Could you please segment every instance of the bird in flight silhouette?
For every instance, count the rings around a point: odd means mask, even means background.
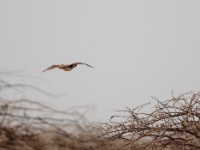
[[[94,67],[88,64],[80,62],[76,62],[68,65],[62,64],[57,65],[53,65],[49,67],[42,71],[43,72],[54,69],[56,68],[61,69],[65,71],[70,71],[76,67],[78,66],[76,65],[85,65],[89,67],[94,68]]]

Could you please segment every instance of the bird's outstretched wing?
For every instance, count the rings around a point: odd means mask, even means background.
[[[79,64],[88,66],[89,67],[94,68],[94,67],[86,63],[80,62],[76,62],[69,65],[79,65]]]
[[[42,71],[43,72],[56,68],[60,67],[58,66],[60,65],[53,65],[49,67]]]

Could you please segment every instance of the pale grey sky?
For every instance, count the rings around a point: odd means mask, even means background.
[[[200,61],[199,57],[200,55],[200,1],[196,0],[91,0],[0,0],[0,66],[1,70],[24,70],[26,74],[41,78],[42,80],[27,79],[25,82],[39,87],[46,91],[56,94],[68,91],[66,96],[59,98],[52,98],[33,92],[25,92],[24,96],[28,94],[32,97],[57,107],[63,109],[76,105],[97,105],[96,112],[92,112],[96,119],[108,119],[113,110],[122,109],[126,106],[133,107],[152,100],[149,96],[154,96],[158,98],[170,98],[172,89],[175,94],[191,91],[200,91],[199,79],[200,75],[199,67]],[[75,61],[82,61],[95,66],[95,70],[82,66],[78,67],[71,72],[66,72],[54,70],[42,74],[41,71],[49,65],[63,63],[70,63]]]

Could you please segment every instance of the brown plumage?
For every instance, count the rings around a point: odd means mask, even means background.
[[[77,62],[67,65],[62,64],[58,65],[53,65],[42,71],[43,72],[54,69],[56,68],[61,69],[65,71],[70,71],[78,65],[85,65],[89,67],[94,68],[94,67],[88,64],[80,62]]]

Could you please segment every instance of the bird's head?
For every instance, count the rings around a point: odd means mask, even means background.
[[[78,65],[76,64],[72,64],[69,66],[67,67],[74,68]]]

